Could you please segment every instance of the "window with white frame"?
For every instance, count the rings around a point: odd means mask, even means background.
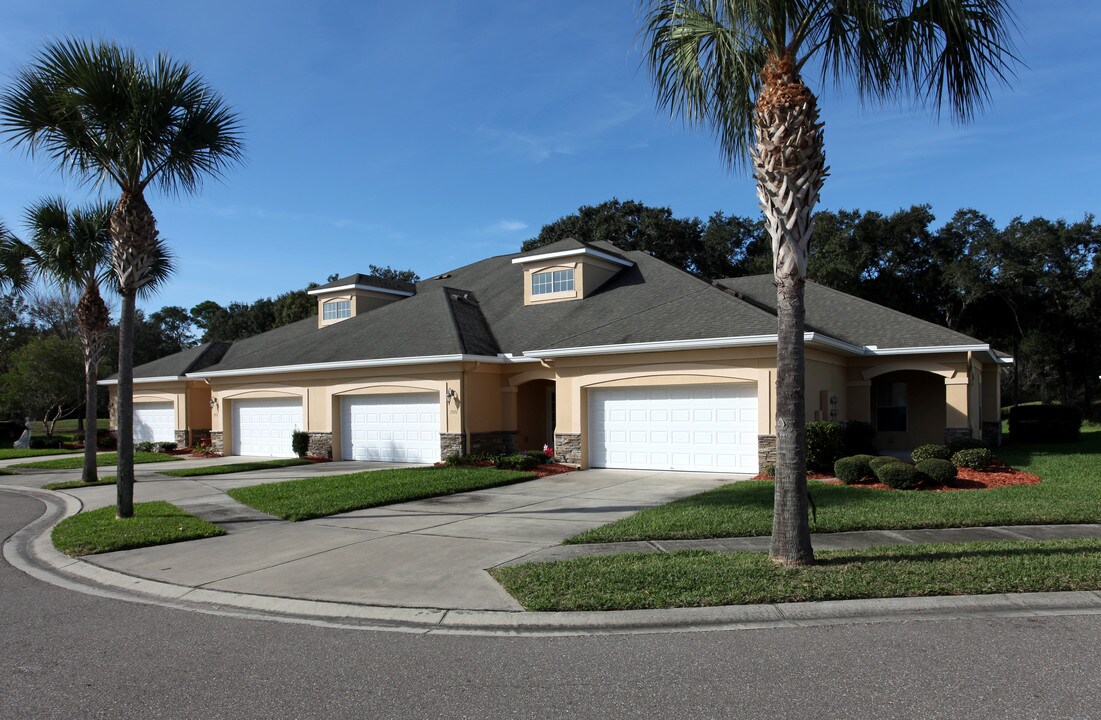
[[[905,382],[883,382],[877,385],[876,398],[876,430],[883,432],[907,432],[907,387]]]
[[[574,269],[565,269],[536,273],[532,275],[532,285],[531,292],[532,296],[570,291],[574,291]]]
[[[351,317],[350,304],[350,300],[334,300],[323,303],[323,320],[327,321],[334,320],[345,319]]]

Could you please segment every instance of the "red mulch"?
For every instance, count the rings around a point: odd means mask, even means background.
[[[945,485],[934,485],[924,484],[918,489],[936,492],[989,489],[1008,486],[1040,484],[1041,480],[1038,476],[1020,471],[1004,465],[997,465],[985,470],[959,468],[957,477]],[[893,489],[881,483],[866,480],[855,484],[855,486],[874,489]],[[840,480],[832,479],[824,481],[830,484],[841,484]]]
[[[811,480],[824,480],[833,479],[833,476],[828,474],[814,473],[807,473],[806,479]],[[768,480],[770,481],[776,478],[772,475],[762,473],[752,478],[754,480]]]
[[[536,467],[531,471],[539,478],[571,472],[578,468],[570,465],[566,465],[558,463],[548,463]]]
[[[302,458],[310,461],[310,462],[315,464],[322,463],[330,462],[330,459],[327,457],[315,456],[311,456],[307,455]]]

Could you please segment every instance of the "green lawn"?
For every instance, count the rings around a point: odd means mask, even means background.
[[[50,483],[43,486],[44,489],[56,491],[109,485],[113,485],[117,483],[117,477],[112,475],[110,476],[101,476],[96,482],[86,483],[80,480],[54,483]]]
[[[0,450],[0,460],[3,460],[52,455],[82,453],[82,450],[52,449],[22,449],[4,448]]]
[[[609,610],[708,606],[893,597],[1084,590],[1101,590],[1101,540],[983,543],[906,546],[819,553],[819,564],[806,568],[783,568],[771,562],[764,553],[717,553],[698,551],[617,555],[496,568],[489,572],[529,611]]]
[[[157,501],[134,504],[134,517],[123,520],[116,519],[114,506],[83,512],[62,521],[52,531],[52,542],[59,551],[72,556],[100,553],[158,545],[225,534],[222,529],[167,502]]]
[[[32,469],[78,469],[83,467],[84,459],[81,455],[80,457],[65,458],[24,464],[12,465],[13,468]],[[180,458],[162,453],[134,452],[134,464],[155,463],[166,462],[179,460]],[[113,466],[117,464],[117,453],[111,452],[109,453],[99,453],[97,457],[97,466]]]
[[[170,470],[158,471],[158,474],[177,477],[189,477],[226,474],[266,469],[279,468],[311,464],[311,460],[296,458],[282,459],[231,464],[225,464],[177,470]]]
[[[311,478],[264,484],[228,490],[228,494],[235,499],[258,510],[287,520],[298,521],[366,508],[510,484],[534,478],[531,473],[475,467],[431,467],[380,470],[343,475]]]
[[[870,529],[900,529],[1026,524],[1101,523],[1101,427],[1086,427],[1078,443],[1003,447],[996,453],[1015,468],[1038,475],[1043,481],[1038,485],[952,492],[895,491],[832,485],[812,481],[808,484],[817,507],[817,523],[812,525],[812,532],[833,532]],[[771,531],[773,483],[764,481],[749,481],[730,484],[638,513],[611,524],[589,530],[566,540],[566,544],[639,540],[769,535]]]
[[[2,469],[0,469],[0,475],[16,475],[17,473],[12,472],[8,470]]]

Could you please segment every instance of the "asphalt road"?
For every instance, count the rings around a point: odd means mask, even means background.
[[[465,718],[911,718],[1101,718],[1101,616],[914,622],[728,632],[542,639],[429,636],[339,629],[210,615],[88,596],[41,583],[0,562],[0,718]],[[38,500],[0,494],[0,536],[5,538],[44,511]]]

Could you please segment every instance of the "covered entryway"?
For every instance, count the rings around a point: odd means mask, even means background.
[[[133,423],[133,436],[135,442],[175,442],[175,424],[176,416],[173,402],[167,402],[143,402],[134,404]]]
[[[300,398],[273,398],[269,399],[245,399],[232,401],[232,454],[237,455],[281,457],[293,457],[292,443],[292,432],[304,428],[302,402]]]
[[[439,395],[435,393],[410,393],[404,394],[349,396],[341,397],[341,431],[342,459],[357,460],[426,463],[439,461],[441,456]]]
[[[589,464],[593,467],[752,473],[758,473],[758,440],[757,387],[747,383],[719,385],[689,385],[595,389],[589,390],[588,439]]]

